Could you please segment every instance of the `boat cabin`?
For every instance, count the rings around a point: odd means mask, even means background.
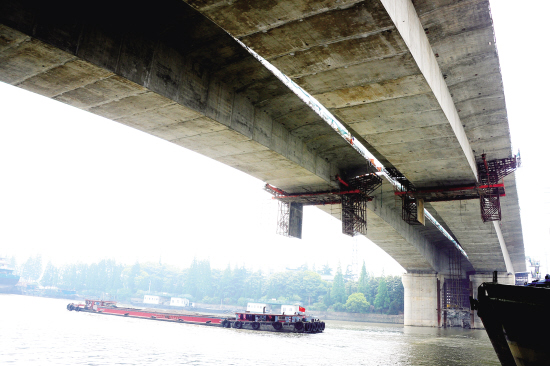
[[[98,307],[116,307],[116,301],[93,300],[87,300],[89,299],[85,300],[85,309],[99,310],[98,309]]]
[[[189,306],[189,300],[185,298],[176,298],[172,297],[170,301],[170,306],[186,307]]]
[[[282,305],[281,308],[281,313],[284,315],[304,315],[306,310],[306,309],[302,307],[299,305]]]
[[[264,303],[248,303],[246,312],[239,312],[235,313],[237,321],[250,322],[298,322],[306,319],[305,312],[305,308],[298,305],[282,305],[280,313],[273,313],[272,310],[271,305]]]
[[[236,319],[237,321],[246,322],[283,322],[292,323],[301,321],[306,319],[305,315],[290,315],[268,314],[261,314],[249,313],[247,312],[243,313],[237,312],[239,313],[235,313]]]
[[[248,303],[246,312],[253,313],[259,313],[263,314],[267,313],[271,313],[272,311],[271,305],[266,303]]]

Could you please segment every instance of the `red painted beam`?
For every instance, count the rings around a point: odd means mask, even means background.
[[[354,194],[361,193],[361,191],[357,189],[355,190],[346,191],[326,192],[305,193],[289,194],[287,194],[283,196],[275,197],[273,197],[274,199],[292,197],[292,198],[299,197],[306,197],[323,195],[327,195],[331,194],[335,195]]]
[[[280,194],[285,196],[289,194],[288,193],[282,190],[268,184],[266,184],[266,188],[267,188]]]
[[[339,175],[336,175],[336,179],[341,183],[347,187],[349,187],[349,184],[347,183],[343,180],[341,178]]]
[[[429,193],[448,192],[459,191],[463,191],[479,189],[496,188],[504,188],[504,183],[487,185],[477,186],[472,186],[456,187],[444,189],[421,190],[412,192],[413,191],[395,192],[393,193],[398,196],[405,195],[409,195]]]

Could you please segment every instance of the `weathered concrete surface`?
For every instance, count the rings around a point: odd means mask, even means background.
[[[449,242],[433,225],[412,227],[402,220],[400,202],[396,201],[393,192],[393,187],[385,180],[382,186],[373,193],[373,200],[367,204],[367,216],[368,228],[366,237],[375,243],[393,258],[410,273],[449,273],[449,267],[448,254],[451,249]],[[320,206],[320,209],[341,220],[341,205],[330,205],[328,206]],[[463,267],[464,273],[475,270],[466,260]]]
[[[106,14],[89,13],[84,15],[43,8],[35,4],[13,1],[0,4],[1,33],[0,56],[0,80],[7,82],[141,130],[203,154],[291,192],[305,190],[319,190],[335,187],[334,175],[364,168],[364,159],[279,81],[230,37],[184,3],[166,0],[158,9],[145,14],[129,12],[124,19],[117,16],[117,8]],[[407,269],[416,272],[431,272],[445,269],[449,244],[433,226],[414,230],[401,222],[399,210],[389,210],[378,220],[376,208],[369,222],[370,237]],[[391,187],[385,187],[386,203],[393,201]]]
[[[257,2],[244,0],[233,3],[213,0],[185,0],[190,4],[271,62],[331,110],[377,157],[384,165],[398,168],[417,188],[475,184],[477,174],[474,156],[486,152],[489,159],[505,158],[512,153],[500,72],[488,0],[460,0],[416,1],[403,0],[327,1],[299,1]],[[502,230],[515,272],[525,269],[519,210],[514,180],[507,177],[507,197],[502,199],[503,215]],[[475,237],[467,239],[466,245],[479,252],[491,253],[492,258],[480,259],[478,270],[502,269],[504,264],[496,235],[479,224],[480,214],[472,209],[468,213]],[[435,204],[427,207],[457,237],[465,228],[451,204]]]
[[[437,298],[438,292],[437,285],[438,275],[434,274],[423,274],[407,273],[402,276],[402,280],[404,287],[404,325],[438,327],[438,309]],[[440,286],[442,286],[442,276],[439,274]]]
[[[205,31],[208,21],[198,14],[180,11],[177,16],[188,18],[183,30],[175,22],[181,19],[163,17],[163,24],[157,23],[146,29],[137,29],[126,21],[110,26],[108,18],[94,25],[87,24],[90,19],[77,19],[69,29],[63,29],[71,14],[63,14],[64,18],[53,26],[49,18],[29,16],[24,10],[31,12],[37,9],[21,7],[18,11],[3,9],[4,22],[29,32],[32,36],[1,24],[2,43],[0,50],[0,64],[1,80],[141,130],[218,160],[261,179],[290,190],[306,185],[315,189],[326,189],[332,186],[331,178],[341,170],[328,157],[334,157],[336,148],[321,155],[299,137],[292,135],[284,125],[284,118],[274,121],[266,110],[255,107],[251,96],[224,82],[207,66],[220,62],[209,53],[195,58],[187,57],[188,52],[202,53],[198,45],[178,44],[168,35],[152,40],[147,32],[166,33],[173,31],[187,31],[186,27],[197,27],[200,34],[188,37],[199,45],[206,43],[213,37],[231,38],[218,29]],[[230,56],[251,61],[247,52],[236,47],[220,57]],[[266,90],[288,90],[270,74]],[[249,69],[255,73],[266,72],[257,61]],[[341,152],[344,160],[351,154],[356,155],[352,148]],[[316,117],[312,111],[305,116],[314,121]],[[347,164],[356,165],[360,162],[349,158]],[[178,4],[171,2],[174,11],[178,11]],[[153,23],[162,21],[153,17],[149,19]],[[345,142],[339,142],[338,147],[347,147]],[[325,134],[331,129],[323,125]]]
[[[99,4],[83,13],[71,6],[56,8],[25,0],[5,0],[0,5],[0,75],[1,80],[106,117],[189,148],[291,192],[335,188],[334,176],[362,169],[365,160],[267,70],[219,28],[180,1],[164,0],[144,10],[128,4]],[[485,150],[490,159],[508,156],[511,149],[497,55],[492,38],[492,29],[487,1],[434,1],[396,2],[372,0],[255,2],[243,0],[238,2],[188,0],[188,3],[266,58],[327,106],[386,166],[399,168],[417,187],[470,184],[476,181],[471,156]],[[368,236],[411,272],[446,272],[447,252],[453,247],[433,226],[411,227],[400,221],[400,207],[387,184],[379,191],[380,200],[369,203]],[[472,249],[492,256],[481,260],[471,270],[502,269],[502,258],[494,254],[494,235],[478,225],[479,236],[469,239],[453,208],[426,206],[457,239],[460,234]],[[503,201],[503,233],[516,270],[523,270],[523,246],[514,178],[507,178],[507,196]],[[408,27],[394,24],[400,18],[415,24]],[[468,220],[481,219],[470,210]]]

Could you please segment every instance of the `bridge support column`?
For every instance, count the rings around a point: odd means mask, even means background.
[[[472,292],[471,296],[476,299],[478,298],[478,287],[484,282],[493,282],[493,272],[490,273],[479,273],[473,274],[469,276],[470,282],[471,282]],[[498,284],[515,285],[515,275],[510,273],[502,272],[498,272]],[[471,328],[484,328],[483,324],[481,320],[477,315],[477,311],[472,311],[471,322]]]
[[[440,323],[441,310],[438,302],[438,298],[443,284],[443,276],[435,273],[425,274],[411,273],[407,273],[402,276],[402,280],[404,287],[404,325],[415,326],[421,326],[438,327]]]
[[[301,239],[302,237],[302,233],[303,211],[303,203],[292,202],[290,203],[289,222],[289,236]]]

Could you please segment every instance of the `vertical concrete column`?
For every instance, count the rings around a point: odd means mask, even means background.
[[[440,279],[439,283],[441,287],[443,283],[443,277],[439,276],[435,273],[425,274],[407,273],[402,276],[402,280],[404,287],[404,325],[415,326],[423,326],[438,327],[438,314],[440,310],[438,308],[438,278]]]
[[[478,298],[478,287],[484,282],[493,282],[493,272],[489,273],[477,273],[469,276],[470,281],[472,286],[473,298]],[[502,272],[498,272],[497,276],[499,284],[511,285],[515,285],[515,275],[510,273]],[[474,311],[473,321],[471,321],[471,328],[484,328],[483,324],[481,320],[477,315],[477,311]]]
[[[302,233],[303,211],[303,203],[292,202],[290,205],[289,220],[289,236],[301,239],[302,237]]]

